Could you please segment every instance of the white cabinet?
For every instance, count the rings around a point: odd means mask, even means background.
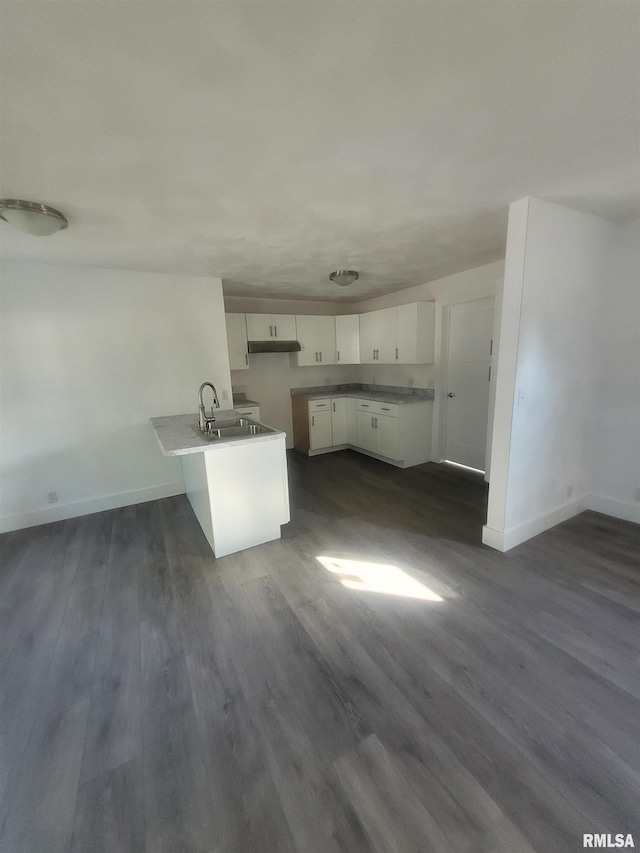
[[[383,404],[372,401],[357,400],[358,445],[362,448],[394,460],[400,459],[399,446],[398,407],[394,405],[384,406],[388,414],[382,414]]]
[[[335,317],[336,353],[336,362],[340,364],[355,364],[360,363],[360,319],[358,314],[351,315],[341,315]]]
[[[394,308],[384,309],[360,315],[360,354],[362,363],[407,364],[430,363],[434,362],[435,316],[435,302],[422,302],[403,305]]]
[[[366,313],[360,315],[360,357],[362,363],[395,363],[397,309],[394,307]]]
[[[292,396],[294,443],[295,449],[308,455],[315,455],[348,446],[402,468],[427,462],[430,458],[431,440],[432,403],[428,401],[405,403],[389,403],[359,398],[325,398],[309,401],[302,397]]]
[[[336,341],[335,320],[334,316],[306,315],[298,315],[296,321],[297,339],[301,346],[301,350],[297,355],[297,366],[308,366],[322,364],[336,364]]]
[[[356,417],[357,423],[357,446],[364,449],[376,452],[377,448],[374,424],[374,416],[369,412],[358,409]]]
[[[244,417],[246,417],[259,422],[260,420],[260,406],[234,406],[235,410]]]
[[[337,446],[347,444],[347,398],[333,398],[331,402],[332,410],[332,445]]]
[[[225,315],[230,368],[232,370],[248,369],[249,363],[248,359],[247,340],[247,336],[245,314],[230,313]]]
[[[333,443],[332,434],[332,412],[330,406],[330,401],[327,401],[327,408],[316,408],[312,410],[310,403],[309,420],[309,449],[314,450],[331,447]]]
[[[280,340],[296,340],[296,328],[295,315],[271,314],[246,314],[247,337],[249,341]]]
[[[399,446],[399,421],[398,417],[396,417],[380,414],[375,416],[375,428],[377,447],[377,451],[380,455],[393,459],[400,459]]]
[[[435,302],[420,302],[397,306],[396,345],[396,361],[400,364],[413,364],[432,363],[434,359],[435,327]]]

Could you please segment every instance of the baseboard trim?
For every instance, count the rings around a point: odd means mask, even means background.
[[[485,524],[482,529],[482,543],[499,551],[504,551],[504,536],[503,532],[490,527]]]
[[[54,505],[11,515],[0,517],[0,534],[21,529],[117,508],[178,495],[185,492],[184,481],[179,481],[117,494],[103,496],[86,500]]]
[[[502,531],[484,525],[483,529],[482,540],[484,544],[503,552],[508,551],[520,544],[584,511],[587,507],[587,496],[566,503],[551,511],[510,529]]]
[[[640,525],[640,505],[596,494],[589,494],[585,500],[585,508],[591,510],[623,520],[635,523]]]

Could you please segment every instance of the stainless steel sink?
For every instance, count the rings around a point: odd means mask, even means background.
[[[244,425],[233,426],[227,427],[215,427],[209,431],[214,436],[218,438],[227,438],[237,436],[248,436],[271,433],[275,431],[258,423],[251,423]]]
[[[275,430],[243,417],[234,418],[215,421],[207,432],[203,433],[199,428],[198,424],[192,425],[193,430],[202,438],[213,441],[217,440],[268,434],[273,434]]]

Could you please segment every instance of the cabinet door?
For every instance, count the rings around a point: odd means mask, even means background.
[[[316,322],[318,347],[321,364],[336,364],[336,347],[335,318],[332,316],[316,316]]]
[[[352,398],[345,398],[346,409],[347,441],[350,445],[358,446],[357,416],[356,399]]]
[[[375,415],[374,419],[377,442],[377,451],[379,454],[395,460],[399,459],[399,442],[398,419],[387,415]]]
[[[360,343],[360,359],[361,363],[374,363],[379,339],[379,312],[371,312],[359,315]]]
[[[273,337],[278,339],[287,341],[296,340],[296,319],[295,315],[275,314],[271,316],[271,323],[273,326]]]
[[[376,345],[376,362],[387,364],[396,364],[396,359],[397,333],[396,329],[397,321],[397,310],[395,307],[380,310],[376,312],[371,312],[378,315],[378,341]]]
[[[352,315],[335,316],[336,349],[336,362],[346,364],[355,364],[360,363],[360,338],[359,315],[356,314]]]
[[[245,314],[225,314],[230,367],[231,370],[248,369],[247,339]]]
[[[270,314],[246,314],[246,323],[248,340],[253,341],[269,340],[273,338],[273,322]]]
[[[310,413],[309,418],[309,445],[311,450],[329,447],[332,445],[332,411],[325,411]]]
[[[298,366],[307,366],[319,364],[335,364],[335,321],[333,316],[307,315],[296,315],[296,321],[297,339],[301,346],[301,350],[298,354],[297,362]]]
[[[336,398],[332,400],[332,442],[334,446],[347,443],[347,398]]]
[[[397,307],[397,363],[409,364],[424,363],[432,363],[434,359],[435,317],[435,302],[423,302],[421,303],[413,303]]]
[[[357,419],[357,446],[367,449],[377,453],[377,446],[376,435],[374,427],[374,416],[367,412],[361,411],[357,411],[356,417]]]
[[[317,318],[311,315],[299,315],[295,317],[296,323],[296,336],[292,339],[297,339],[301,346],[301,350],[297,355],[297,366],[307,366],[319,364],[319,346],[318,337]]]

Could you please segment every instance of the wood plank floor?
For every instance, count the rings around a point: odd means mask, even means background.
[[[89,851],[167,853],[365,853],[566,853],[583,849],[582,833],[631,833],[640,848],[640,528],[593,513],[585,513],[503,556],[479,544],[487,491],[479,476],[432,464],[402,471],[350,451],[310,459],[290,456],[292,519],[281,540],[215,560],[184,495],[0,536],[0,850],[4,853],[85,853]]]

